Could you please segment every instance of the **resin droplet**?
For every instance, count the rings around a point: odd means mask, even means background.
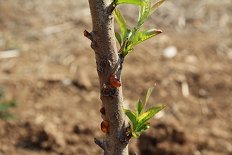
[[[117,77],[116,75],[112,74],[110,77],[110,83],[113,87],[117,87],[116,88],[121,86],[121,82],[120,81]]]
[[[109,122],[105,121],[102,121],[101,124],[101,128],[102,132],[107,133],[109,133]]]

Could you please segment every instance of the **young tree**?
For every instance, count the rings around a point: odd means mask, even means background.
[[[95,55],[100,85],[100,96],[102,102],[102,106],[100,110],[103,120],[101,123],[101,129],[105,134],[104,139],[95,139],[95,143],[101,147],[104,151],[104,155],[128,155],[128,144],[131,137],[138,137],[142,131],[146,130],[149,126],[148,121],[152,117],[164,107],[160,106],[153,107],[144,112],[144,108],[152,89],[149,89],[144,103],[140,100],[139,100],[135,111],[123,108],[123,98],[121,82],[121,72],[124,59],[128,53],[132,51],[134,46],[143,41],[161,33],[161,30],[153,29],[141,31],[140,29],[145,21],[154,11],[157,8],[165,1],[163,0],[158,1],[153,6],[151,0],[112,0],[114,1],[106,0],[89,0],[89,4],[92,18],[92,32],[84,31],[84,35],[91,40],[91,48],[95,51]],[[128,28],[126,21],[116,6],[123,3],[137,5],[140,9],[138,21],[137,25],[132,29]],[[114,33],[114,15],[118,23],[121,33]],[[119,50],[117,49],[116,42],[116,38],[120,46]],[[130,122],[128,122],[125,116],[129,118]]]

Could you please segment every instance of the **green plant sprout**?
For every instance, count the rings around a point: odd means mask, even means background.
[[[139,15],[138,20],[136,26],[132,29],[129,28],[125,19],[119,9],[115,8],[114,11],[114,15],[120,29],[121,33],[117,32],[116,31],[115,36],[121,48],[121,51],[123,58],[129,53],[132,51],[134,46],[142,42],[159,34],[163,32],[159,29],[155,29],[141,30],[142,27],[144,23],[153,12],[166,0],[161,0],[152,5],[152,0],[114,0],[115,4],[118,5],[123,3],[128,4],[133,4],[139,6]]]
[[[14,101],[6,101],[5,98],[4,90],[1,88],[0,89],[0,119],[6,120],[11,119],[15,118],[14,117],[9,111],[10,109],[16,106],[16,102]]]
[[[148,121],[152,118],[160,111],[166,107],[163,105],[158,105],[150,108],[146,111],[145,112],[146,105],[151,94],[154,88],[153,87],[148,89],[145,99],[145,101],[143,102],[139,99],[136,105],[136,107],[134,111],[129,109],[124,109],[124,111],[126,115],[129,119],[130,120],[132,136],[136,138],[138,138],[141,134],[144,131],[150,127],[150,123]]]
[[[121,33],[117,32],[115,32],[115,36],[120,46],[120,51],[122,55],[123,58],[129,53],[132,51],[134,46],[161,33],[163,32],[159,29],[155,29],[141,30],[143,25],[145,22],[149,17],[165,0],[161,0],[152,5],[152,0],[116,0],[115,3],[117,5],[125,3],[126,4],[133,4],[139,6],[139,15],[136,26],[135,27],[131,29],[129,28],[125,19],[119,9],[115,8],[114,11],[114,15],[120,29]],[[144,111],[148,100],[154,88],[149,88],[147,92],[147,94],[144,103],[139,99],[137,103],[137,105],[135,111],[127,109],[123,109],[125,113],[129,119],[131,124],[132,136],[138,138],[142,132],[149,128],[151,126],[150,125],[148,121],[157,113],[165,107],[166,106],[160,105],[151,108],[146,111]]]

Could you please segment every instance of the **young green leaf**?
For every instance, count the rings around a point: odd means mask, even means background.
[[[115,36],[120,46],[122,43],[122,39],[121,35],[117,32],[115,32]]]
[[[116,5],[123,4],[121,3],[130,4],[139,5],[143,5],[143,0],[116,0]]]
[[[124,58],[128,53],[132,51],[134,49],[130,46],[130,42],[129,39],[133,37],[132,35],[132,31],[128,29],[127,31],[126,40],[124,40],[123,44],[124,44],[122,53],[123,55]]]
[[[133,112],[133,111],[128,109],[124,109],[124,111],[127,116],[131,122],[133,126],[132,129],[133,130],[137,125],[137,118],[135,112]]]
[[[144,3],[141,7],[140,5],[139,15],[137,27],[139,27],[140,28],[143,24],[149,15],[151,8],[151,0],[143,0],[143,4]]]
[[[162,33],[162,30],[156,29],[149,29],[151,30],[141,31],[143,32],[138,32],[133,38],[131,42],[131,45],[130,46],[132,47],[146,40],[159,34]]]
[[[137,103],[136,109],[137,113],[137,116],[139,116],[143,110],[143,104],[140,99],[139,99]]]
[[[124,57],[129,53],[134,50],[132,49],[134,48],[129,48],[127,47],[123,52],[123,57]]]
[[[150,96],[154,89],[154,87],[152,87],[148,89],[147,92],[146,97],[144,103],[144,107],[145,107],[150,97]]]
[[[140,133],[144,131],[149,128],[150,128],[150,124],[148,123],[144,123],[146,124],[142,124],[138,129],[138,127],[133,131],[132,132],[132,136],[136,138],[137,138],[142,134]]]
[[[143,124],[135,130],[137,131],[135,132],[141,132],[147,130],[149,127],[150,129],[150,123],[145,123]]]
[[[162,3],[166,1],[165,0],[161,0],[159,1],[153,5],[150,11],[150,15],[149,13],[150,16],[155,10],[159,8]]]
[[[127,31],[128,27],[126,21],[121,13],[119,9],[115,8],[114,13],[115,18],[119,26],[120,30],[122,34],[123,39],[125,39],[127,35]]]
[[[138,121],[138,125],[139,123],[138,128],[139,128],[144,124],[156,114],[160,111],[166,106],[163,105],[159,105],[155,107],[153,107],[151,108],[144,113],[140,116],[139,115]]]

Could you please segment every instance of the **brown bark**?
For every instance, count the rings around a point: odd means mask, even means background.
[[[123,111],[123,102],[122,87],[115,87],[111,85],[110,78],[111,74],[115,74],[115,68],[118,68],[120,64],[119,58],[116,46],[116,43],[114,35],[114,19],[112,13],[114,7],[109,0],[89,0],[90,9],[92,18],[93,29],[91,33],[85,31],[84,35],[92,41],[91,46],[95,52],[95,55],[98,75],[99,77],[102,107],[101,111],[104,111],[103,116],[103,121],[107,121],[102,125],[109,127],[107,131],[103,140],[99,140],[95,139],[96,144],[98,144],[104,151],[104,155],[128,155],[128,144],[130,137],[127,133],[128,129],[129,129],[128,124],[125,120],[125,117]],[[117,73],[119,80],[121,75]],[[107,126],[108,122],[109,126]]]

